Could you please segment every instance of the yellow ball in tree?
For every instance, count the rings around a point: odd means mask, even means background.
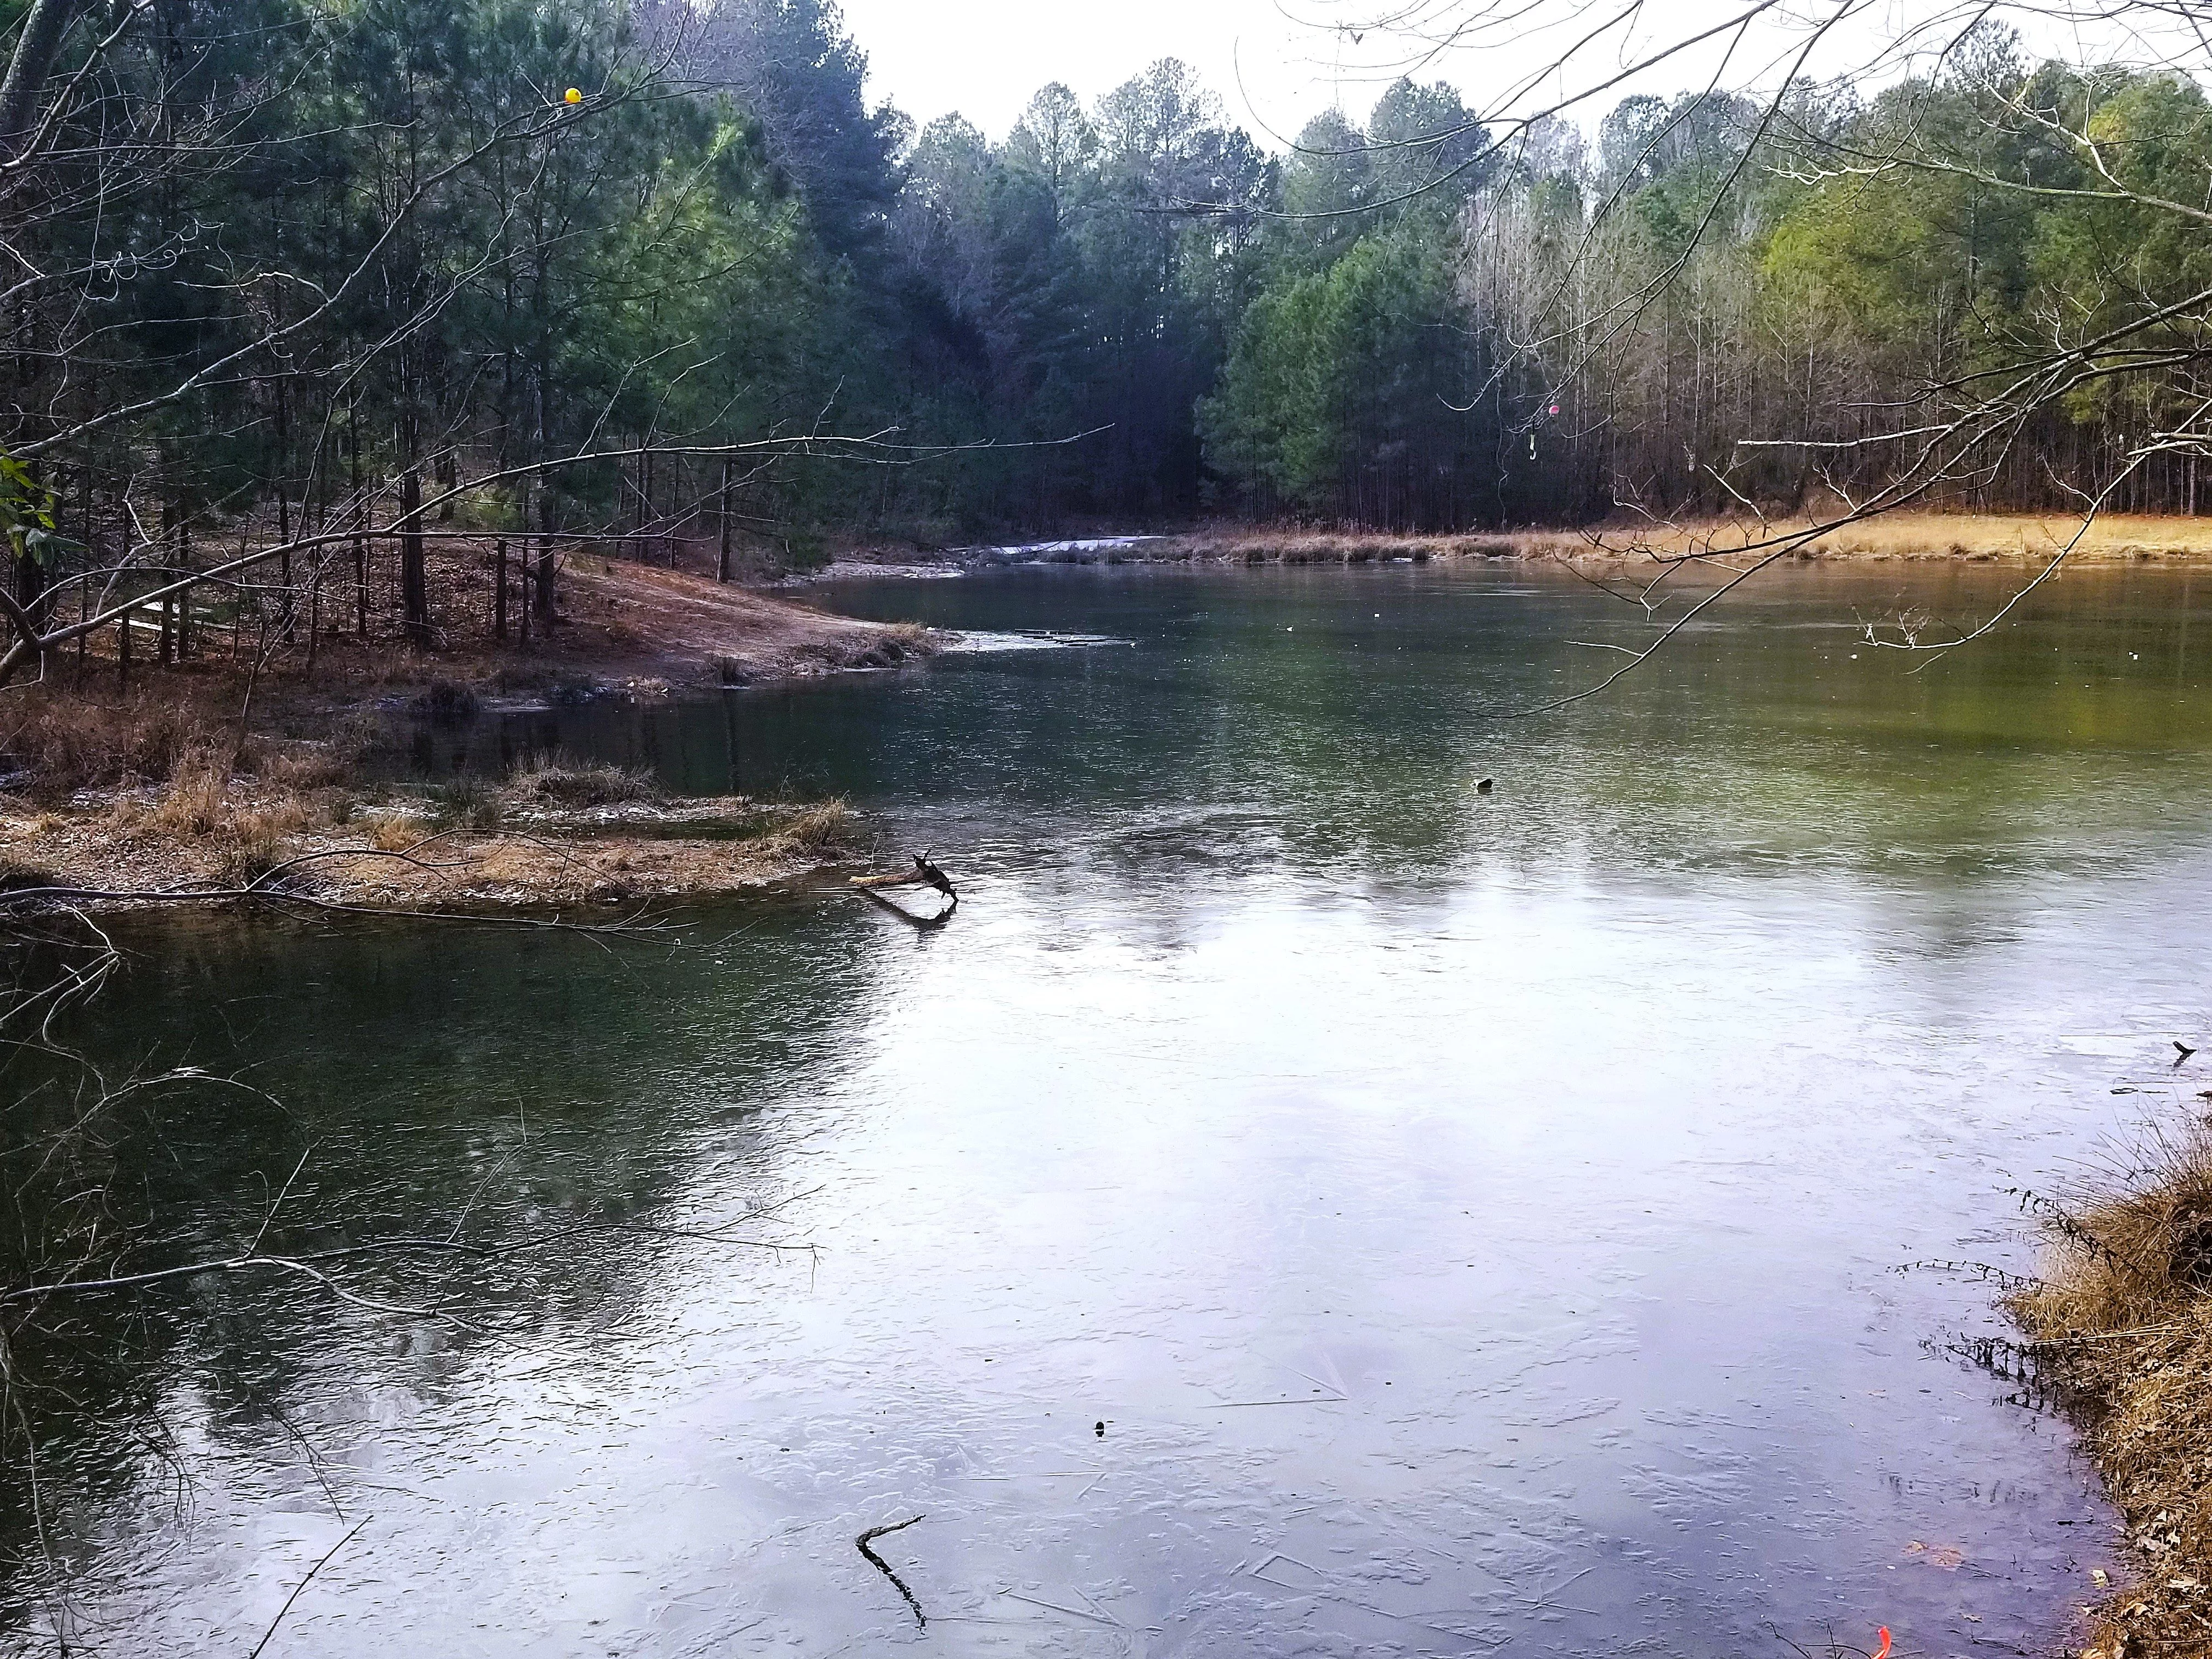
[[[580,104],[583,100],[583,94],[580,89],[573,87],[566,90],[565,101],[570,105]]]

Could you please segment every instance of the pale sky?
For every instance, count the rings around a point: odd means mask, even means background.
[[[1232,118],[1269,149],[1288,141],[1310,117],[1339,99],[1354,117],[1363,117],[1407,50],[1405,38],[1334,29],[1408,0],[841,0],[848,30],[871,59],[870,98],[889,98],[920,124],[955,110],[1000,140],[1039,86],[1062,80],[1087,104],[1164,56],[1183,58],[1224,99]],[[1453,81],[1473,108],[1493,112],[1527,76],[1540,75],[1557,49],[1600,15],[1582,0],[1536,0],[1498,9],[1518,20],[1513,27],[1416,68],[1416,79]],[[1705,83],[1719,70],[1729,86],[1771,81],[1793,64],[1805,21],[1838,2],[1809,0],[1781,23],[1735,46],[1724,65],[1718,46],[1686,53],[1605,94],[1577,115],[1586,130],[1620,96],[1633,91],[1668,94]],[[1948,39],[1953,21],[1980,12],[1979,0],[1865,0],[1856,22],[1822,40],[1813,70],[1829,76],[1879,58],[1903,26],[1931,23],[1924,40]],[[1648,0],[1632,40],[1611,37],[1577,65],[1572,91],[1596,85],[1660,42],[1680,40],[1741,10],[1744,0]],[[1547,103],[1560,92],[1557,77],[1529,91]],[[1441,12],[1451,0],[1411,0],[1412,9]],[[2071,55],[2066,41],[2046,38],[2038,44]]]
[[[1035,90],[1053,80],[1066,82],[1087,104],[1164,56],[1190,64],[1225,100],[1237,120],[1264,139],[1255,121],[1288,124],[1291,132],[1332,100],[1333,38],[1324,32],[1298,27],[1273,0],[1095,0],[1091,3],[1037,3],[1037,0],[841,0],[848,30],[871,58],[870,96],[889,97],[920,123],[957,109],[994,139],[1003,138]],[[1371,103],[1373,92],[1347,87],[1346,105]],[[1237,89],[1240,62],[1251,105]]]

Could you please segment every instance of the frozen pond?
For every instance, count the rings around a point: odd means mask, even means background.
[[[682,787],[841,794],[963,879],[955,923],[921,934],[842,893],[791,894],[689,916],[684,949],[496,933],[144,923],[125,939],[142,956],[82,1036],[125,1062],[244,1072],[273,1099],[180,1097],[152,1144],[118,1151],[153,1203],[216,1243],[252,1233],[272,1188],[313,1148],[278,1228],[288,1245],[457,1226],[484,1243],[556,1236],[515,1257],[392,1277],[407,1315],[337,1304],[311,1285],[222,1279],[98,1316],[72,1338],[78,1413],[44,1423],[42,1509],[11,1508],[10,1650],[127,1653],[248,1653],[310,1566],[360,1523],[284,1617],[267,1656],[814,1655],[1775,1655],[1894,1632],[1900,1656],[2048,1651],[2110,1555],[2109,1522],[2064,1428],[1948,1350],[2002,1324],[1973,1278],[1899,1268],[1929,1258],[2025,1265],[2013,1187],[2046,1187],[2211,1082],[2171,1071],[2170,1038],[2203,1031],[2202,914],[2212,892],[2206,593],[2172,573],[2062,580],[1993,642],[1927,667],[1863,649],[1849,623],[1907,600],[1968,616],[1999,592],[1993,572],[1816,571],[1778,578],[1609,698],[1541,720],[1500,718],[1607,665],[1570,641],[1630,642],[1627,613],[1568,576],[1429,566],[1341,571],[1034,570],[832,589],[830,605],[975,630],[1124,642],[958,655],[930,667],[649,712],[592,707],[427,738],[434,764],[559,745],[651,763]],[[927,1627],[854,1539],[919,1516],[872,1545],[911,1592]]]

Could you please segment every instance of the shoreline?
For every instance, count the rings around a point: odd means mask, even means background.
[[[2135,1169],[2106,1187],[2057,1200],[2034,1196],[2046,1243],[2045,1273],[2006,1298],[2027,1340],[2020,1350],[2021,1380],[2051,1387],[2076,1417],[2081,1444],[2122,1520],[2131,1571],[2124,1575],[2096,1574],[2102,1601],[2089,1613],[2090,1637],[2080,1659],[2146,1659],[2153,1654],[2212,1653],[2212,1117],[2179,1131],[2154,1129]]]
[[[0,802],[0,903],[18,914],[63,905],[106,910],[155,903],[341,905],[398,911],[449,907],[496,909],[709,897],[759,890],[840,866],[860,849],[843,802],[769,802],[739,797],[670,801],[647,775],[546,755],[508,777],[414,786],[376,780],[363,763],[410,719],[437,724],[619,697],[637,702],[899,667],[927,659],[944,641],[922,629],[837,616],[787,599],[681,573],[608,561],[579,560],[565,573],[561,617],[535,646],[467,646],[423,653],[340,637],[320,639],[313,672],[294,661],[268,669],[216,655],[125,673],[113,656],[64,660],[0,708],[0,744],[9,773]]]
[[[1762,533],[1755,522],[1702,521],[1675,527],[1619,526],[1576,529],[1534,528],[1427,534],[1274,526],[1220,525],[1170,531],[931,550],[895,547],[851,549],[822,571],[787,580],[791,586],[876,576],[938,577],[1025,565],[1352,565],[1395,562],[1513,561],[1611,567],[1652,564],[1695,549],[1723,559],[1750,534],[1771,534],[1809,524],[1802,519],[1778,519]],[[2039,568],[2081,527],[2063,514],[1899,513],[1826,533],[1788,556],[1790,565],[1827,562],[1995,563]],[[2212,565],[2212,518],[2100,514],[2068,558],[2069,567]]]
[[[346,901],[396,908],[434,901],[508,906],[724,894],[757,889],[836,864],[827,842],[798,851],[789,827],[810,809],[732,799],[706,804],[726,821],[686,834],[663,823],[628,834],[542,814],[532,827],[495,826],[501,781],[480,781],[473,804],[423,809],[424,794],[370,781],[360,765],[373,742],[410,717],[436,722],[573,706],[610,696],[646,702],[914,665],[945,648],[946,637],[920,627],[843,617],[790,592],[839,579],[943,578],[1019,565],[1294,566],[1513,561],[1628,568],[1682,549],[1692,533],[1722,547],[1741,527],[1708,525],[1674,532],[1536,530],[1430,536],[1240,526],[961,550],[851,549],[827,568],[763,590],[675,569],[580,555],[564,569],[560,616],[533,639],[496,643],[459,631],[447,648],[422,652],[327,631],[307,654],[295,641],[266,672],[239,659],[240,641],[167,667],[125,668],[112,653],[64,659],[0,716],[0,893],[38,885],[169,893],[262,879],[289,857],[307,860],[293,879]],[[2028,515],[1909,514],[1878,520],[1814,544],[1789,562],[2002,563],[2033,570],[2072,529],[2064,521]],[[2212,519],[2101,518],[2069,561],[2086,568],[2159,568],[2212,563]],[[410,821],[435,842],[443,871],[403,873],[395,849],[356,833],[356,817]],[[445,571],[449,615],[465,604],[465,572]]]
[[[470,915],[571,905],[617,906],[727,896],[787,884],[850,864],[861,849],[842,801],[791,805],[733,797],[640,800],[620,808],[544,810],[529,803],[514,784],[472,793],[468,799],[394,793],[363,801],[343,788],[306,792],[229,779],[218,811],[196,817],[178,804],[192,785],[119,791],[113,803],[70,813],[0,813],[0,903],[18,915],[70,908],[91,913],[194,904]]]

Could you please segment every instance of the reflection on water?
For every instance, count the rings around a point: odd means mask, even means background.
[[[336,1306],[309,1286],[201,1281],[118,1330],[80,1332],[98,1425],[49,1424],[42,1526],[78,1571],[70,1620],[88,1649],[246,1652],[316,1558],[367,1517],[286,1618],[270,1654],[860,1654],[907,1643],[1015,1655],[1774,1653],[1893,1626],[1902,1653],[2041,1650],[2108,1559],[2106,1522],[2062,1430],[1942,1352],[1947,1334],[1999,1328],[1979,1285],[1895,1268],[1929,1257],[2021,1264],[2008,1187],[2062,1176],[2130,1109],[2174,1110],[2158,1052],[2203,1018],[2193,921],[2212,877],[2200,816],[2212,726],[2189,647],[2203,614],[2186,577],[2069,579],[1987,647],[1918,666],[1856,645],[1850,622],[1901,603],[1896,578],[1820,571],[1776,580],[1608,699],[1540,721],[1500,716],[1600,672],[1631,615],[1571,579],[1431,568],[1338,572],[1053,572],[839,590],[834,605],[984,630],[1062,629],[1130,643],[949,659],[931,668],[649,712],[595,707],[429,737],[434,765],[559,746],[648,762],[684,787],[848,794],[962,879],[958,921],[921,936],[841,894],[787,896],[693,917],[685,948],[607,949],[560,937],[143,924],[139,963],[85,1036],[117,1060],[242,1071],[283,1106],[180,1097],[130,1161],[152,1201],[213,1243],[250,1232],[304,1148],[313,1152],[279,1223],[292,1246],[464,1224],[484,1241],[613,1220],[521,1257],[441,1271],[437,1320]],[[1996,578],[1928,571],[1904,599],[1972,616]],[[30,1565],[15,1574],[11,1643],[35,1652],[57,1614]],[[920,1513],[877,1545],[930,1614],[925,1633],[853,1540]],[[180,1496],[149,1424],[181,1436],[193,1484]],[[686,1236],[771,1206],[740,1243]]]

